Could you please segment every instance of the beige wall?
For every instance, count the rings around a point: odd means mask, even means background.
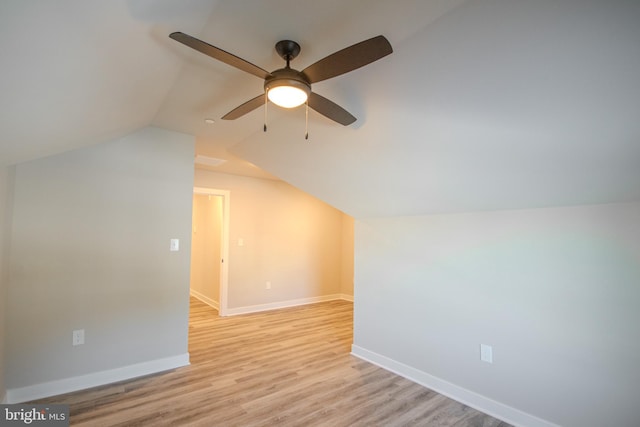
[[[343,235],[344,214],[321,201],[283,182],[243,177],[200,170],[195,171],[195,186],[200,187],[230,190],[230,225],[228,305],[229,309],[341,294],[345,278],[343,249],[345,245]],[[271,290],[264,289],[267,281],[271,282]],[[241,238],[243,245],[238,245]]]
[[[221,260],[222,200],[221,196],[197,194],[193,194],[192,227],[191,272],[190,286],[191,290],[198,297],[209,303],[219,304],[219,295]]]
[[[9,236],[11,220],[11,211],[13,184],[12,180],[14,168],[8,167],[0,166],[0,402],[4,401],[6,389],[5,384],[5,374],[6,370],[5,355],[6,347],[5,343],[7,339],[5,329],[6,322],[7,292],[9,275],[8,271],[9,249]]]
[[[191,203],[192,199],[194,137],[153,128],[146,128],[126,137],[91,147],[17,165],[15,177],[6,346],[6,384],[9,392],[53,382],[145,364],[186,355],[187,351]],[[73,329],[85,329],[85,345],[73,347],[71,339]],[[180,252],[169,252],[170,238],[180,238]]]
[[[354,288],[354,218],[348,215],[344,214],[342,220],[342,260],[341,283],[341,293],[347,297],[353,298]]]

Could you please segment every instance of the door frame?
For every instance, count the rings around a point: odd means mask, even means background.
[[[230,202],[230,190],[215,189],[202,187],[194,187],[193,193],[201,195],[210,195],[222,197],[222,218],[221,249],[221,264],[220,275],[219,298],[219,316],[226,316],[228,309],[228,286],[229,244]]]

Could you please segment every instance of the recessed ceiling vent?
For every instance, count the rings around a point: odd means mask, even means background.
[[[218,166],[226,162],[227,161],[226,159],[222,159],[204,156],[202,155],[196,155],[195,160],[195,164],[203,165],[208,166]]]

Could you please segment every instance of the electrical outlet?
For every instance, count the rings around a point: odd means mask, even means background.
[[[84,329],[79,329],[81,330],[75,330],[73,331],[72,340],[72,345],[75,346],[84,344],[85,340],[85,333]]]
[[[269,281],[267,281],[265,287],[267,290],[271,289],[271,282]]]
[[[480,344],[480,355],[481,361],[483,361],[489,363],[493,363],[492,346],[484,344]]]

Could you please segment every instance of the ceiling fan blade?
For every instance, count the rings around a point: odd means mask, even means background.
[[[225,51],[200,40],[181,32],[174,32],[169,35],[169,37],[187,46],[213,58],[239,69],[264,79],[271,75],[271,73],[245,60]]]
[[[254,98],[244,103],[228,113],[221,118],[224,120],[234,120],[248,113],[265,104],[265,94],[260,94]]]
[[[340,75],[364,66],[394,52],[389,42],[384,36],[381,35],[353,45],[336,52],[316,62],[303,70],[301,71],[308,79],[310,83],[314,83]]]
[[[313,109],[319,113],[332,120],[345,126],[349,125],[356,121],[356,118],[347,111],[335,103],[314,92],[311,92],[308,99],[308,105]]]

